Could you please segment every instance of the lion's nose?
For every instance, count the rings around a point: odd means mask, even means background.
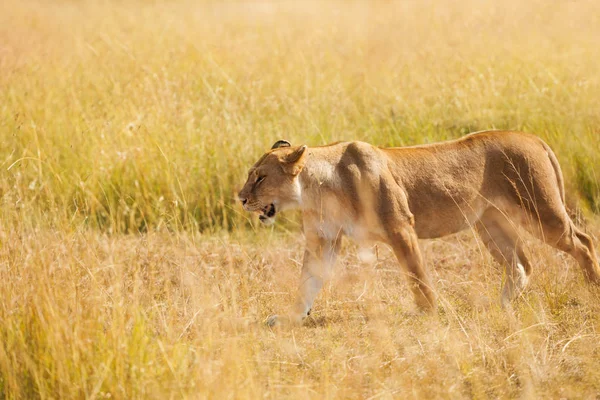
[[[240,200],[242,203],[242,205],[245,205],[247,203],[247,199],[245,198],[240,198]]]

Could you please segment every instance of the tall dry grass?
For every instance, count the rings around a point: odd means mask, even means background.
[[[346,244],[333,281],[320,296],[305,327],[279,332],[270,330],[260,323],[270,314],[284,311],[291,304],[304,247],[298,235],[284,236],[263,233],[258,241],[250,237],[202,237],[195,234],[148,234],[142,237],[92,233],[36,232],[25,235],[3,232],[0,254],[0,393],[9,398],[288,398],[593,398],[600,393],[600,306],[598,290],[590,290],[572,260],[534,242],[528,245],[535,271],[531,286],[509,313],[499,307],[501,272],[469,232],[447,240],[422,242],[424,256],[430,266],[439,299],[438,316],[412,317],[412,299],[403,275],[390,250],[380,247],[378,261],[369,266],[359,262],[354,247]]]
[[[346,398],[594,398],[600,394],[600,297],[597,289],[587,287],[574,261],[537,243],[527,241],[535,272],[530,288],[509,313],[498,309],[501,273],[469,231],[444,240],[421,242],[440,299],[438,316],[411,317],[412,301],[393,255],[383,246],[374,265],[360,263],[354,247],[347,242],[333,282],[322,294],[306,327],[284,332],[269,331],[260,322],[269,314],[282,311],[291,302],[303,248],[294,217],[273,230],[259,229],[235,202],[234,194],[250,164],[278,138],[314,145],[336,140],[363,140],[384,146],[431,142],[486,128],[520,129],[539,134],[553,146],[563,166],[572,204],[595,212],[600,209],[600,147],[599,4],[591,1],[564,2],[510,1],[502,2],[266,2],[6,1],[0,7],[0,396],[8,398],[255,398],[259,397]],[[588,231],[599,237],[598,219],[590,215]]]
[[[171,2],[148,4],[144,2],[4,2],[0,17],[0,153],[3,220],[51,225],[82,224],[114,232],[137,232],[153,228],[217,230],[246,226],[249,221],[234,206],[234,194],[251,162],[278,138],[315,145],[335,140],[364,140],[379,145],[405,145],[455,137],[474,130],[493,128],[521,129],[541,135],[557,150],[575,198],[579,196],[597,212],[599,206],[600,84],[597,63],[600,56],[597,2],[505,2],[493,5],[476,1],[452,2]]]

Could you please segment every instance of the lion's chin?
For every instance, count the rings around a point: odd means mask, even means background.
[[[263,225],[268,226],[273,225],[275,222],[275,217],[268,217],[264,215],[260,215],[259,218],[259,220]]]
[[[267,226],[272,225],[275,221],[276,210],[275,205],[271,203],[263,209],[261,214],[259,215],[259,219],[263,224]]]

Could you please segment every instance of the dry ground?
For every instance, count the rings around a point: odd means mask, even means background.
[[[358,260],[356,247],[347,242],[333,280],[320,297],[306,326],[288,331],[272,331],[261,323],[269,314],[284,311],[290,304],[299,273],[303,242],[300,234],[282,235],[263,229],[249,235],[209,237],[190,234],[153,234],[130,236],[69,232],[33,232],[3,231],[0,255],[0,391],[9,397],[163,398],[198,397],[233,398],[288,397],[313,398],[596,398],[600,393],[600,290],[586,286],[574,260],[532,240],[527,248],[536,270],[530,287],[509,313],[499,309],[501,273],[470,232],[421,244],[438,290],[440,311],[434,316],[411,316],[412,302],[401,270],[385,245],[376,249],[377,261],[368,265]]]

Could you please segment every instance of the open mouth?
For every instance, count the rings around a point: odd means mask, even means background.
[[[259,219],[261,222],[265,222],[271,219],[275,216],[276,212],[275,205],[272,203],[262,209],[262,213],[259,215]]]

